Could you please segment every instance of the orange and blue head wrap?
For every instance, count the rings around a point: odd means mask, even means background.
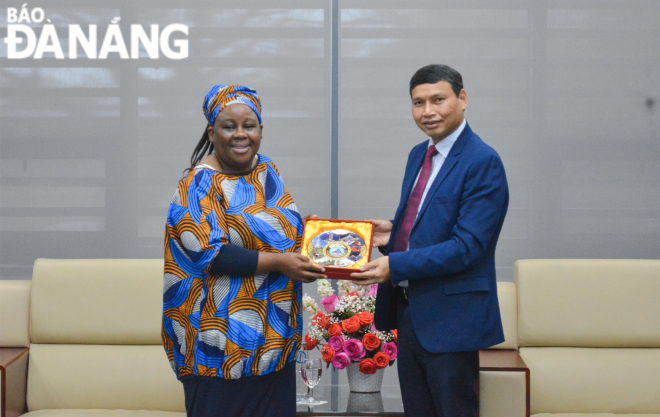
[[[256,91],[241,85],[215,85],[206,96],[203,105],[203,111],[210,125],[213,126],[217,115],[228,105],[239,103],[244,104],[251,108],[256,114],[261,125],[261,103]]]

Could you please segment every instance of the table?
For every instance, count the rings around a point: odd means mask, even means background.
[[[398,383],[398,375],[395,365],[386,369],[382,388],[380,393],[366,394],[353,393],[349,391],[346,371],[335,371],[331,368],[324,370],[321,382],[314,390],[314,399],[329,401],[325,404],[311,407],[304,405],[297,405],[297,416],[315,416],[319,417],[376,415],[381,416],[404,416],[400,390]],[[530,372],[516,350],[493,350],[480,351],[480,372],[519,372],[524,374],[526,393],[521,393],[526,403],[526,415],[530,416]],[[331,382],[331,372],[339,372],[339,382],[335,386]],[[482,402],[481,407],[489,408],[488,404]]]
[[[311,407],[304,405],[298,405],[297,412],[297,416],[354,416],[367,415],[390,416],[404,416],[403,407],[399,386],[383,385],[381,392],[375,393],[354,393],[349,391],[348,385],[340,384],[333,386],[317,386],[314,390],[314,398],[328,402],[324,404]]]

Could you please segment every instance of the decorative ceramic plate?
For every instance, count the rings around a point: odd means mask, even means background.
[[[367,252],[367,246],[364,239],[356,233],[342,229],[332,229],[334,230],[324,231],[313,237],[307,247],[307,252],[310,259],[317,264],[321,266],[346,268],[351,266],[363,259]]]

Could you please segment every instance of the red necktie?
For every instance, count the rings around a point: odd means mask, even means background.
[[[418,212],[421,201],[432,167],[432,158],[439,153],[435,146],[430,146],[427,151],[420,174],[414,189],[408,200],[404,218],[394,246],[394,252],[407,251],[411,231]]]

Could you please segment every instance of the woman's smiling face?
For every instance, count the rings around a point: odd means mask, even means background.
[[[255,156],[259,149],[262,136],[262,129],[257,116],[246,104],[237,103],[226,106],[217,116],[213,126],[208,128],[209,139],[214,146],[214,152],[223,173],[243,173],[251,170]]]

